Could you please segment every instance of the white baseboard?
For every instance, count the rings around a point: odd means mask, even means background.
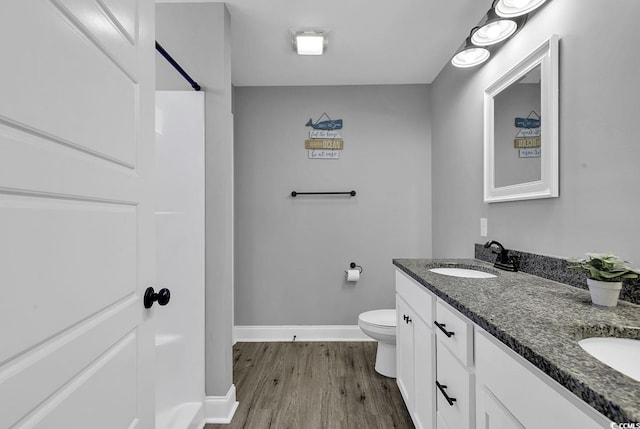
[[[239,403],[236,400],[235,385],[231,385],[230,389],[225,396],[208,396],[205,398],[204,409],[204,423],[226,424],[230,423],[237,408]]]
[[[234,326],[234,342],[269,342],[292,341],[373,341],[370,337],[366,336],[357,325],[283,325],[279,326]]]

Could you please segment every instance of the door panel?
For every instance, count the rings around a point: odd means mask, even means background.
[[[123,33],[130,41],[133,45],[135,43],[136,35],[136,21],[135,23],[137,4],[138,2],[134,0],[103,0],[99,2],[106,12],[111,16],[113,21],[117,22]]]
[[[426,324],[422,319],[417,317],[413,320],[414,338],[414,391],[415,395],[414,406],[415,424],[418,429],[428,429],[435,427],[436,392],[434,388],[435,384],[436,364],[435,360],[436,350],[436,335]]]
[[[119,341],[130,335],[131,326],[135,324],[139,316],[139,301],[134,297],[129,297],[114,307],[102,312],[95,317],[55,338],[26,353],[12,365],[7,365],[3,372],[4,378],[0,386],[0,427],[5,428],[10,427],[30,411],[34,404],[39,404],[55,393],[78,373],[78,368],[86,370],[91,367],[104,351],[105,345],[113,349]]]
[[[476,429],[525,429],[523,425],[518,422],[491,392],[483,385],[478,385],[476,390],[477,394],[476,425]]]
[[[154,71],[153,0],[132,2],[95,0],[3,0],[0,5],[0,49],[4,54],[0,82],[0,283],[3,291],[0,309],[0,428],[154,428],[153,343],[152,310],[144,310],[141,298],[147,286],[154,286],[153,151]]]
[[[99,358],[61,388],[52,400],[47,401],[45,405],[38,408],[22,422],[21,427],[63,428],[76,427],[127,428],[137,426],[136,370],[136,333],[132,332],[117,343]]]
[[[136,291],[136,207],[99,203],[14,195],[0,195],[0,236],[14,245],[0,247],[0,258],[6,266],[0,273],[0,283],[8,285],[22,285],[2,300],[3,317],[8,317],[11,323],[0,325],[0,337],[6,339],[0,352],[0,363],[17,354],[22,350],[56,335],[77,322],[90,316]],[[20,335],[11,335],[16,326],[21,326]]]
[[[2,42],[3,62],[13,67],[3,67],[0,82],[0,121],[48,138],[54,143],[70,145],[130,167],[136,163],[136,146],[138,95],[136,64],[116,63],[113,59],[116,55],[108,56],[95,41],[102,36],[93,34],[69,19],[55,3],[43,0],[34,1],[6,0],[1,8],[11,12],[0,14],[0,38]],[[86,20],[98,15],[92,13]],[[17,37],[22,43],[14,42]]]
[[[404,320],[404,316],[414,317],[410,308],[406,302],[396,293],[397,323],[397,336],[396,343],[397,365],[397,376],[396,380],[401,393],[409,410],[414,410],[414,338],[413,325],[409,324]]]
[[[73,197],[80,199],[89,197],[104,202],[112,201],[134,205],[136,200],[136,171],[116,164],[105,163],[105,159],[89,155],[72,147],[57,144],[50,140],[15,129],[0,124],[0,153],[12,156],[0,156],[0,188],[5,192],[14,191],[23,193],[28,190],[37,190],[37,194],[53,197],[58,196]],[[88,181],[79,179],[90,175],[94,180]]]
[[[123,26],[131,23],[117,21],[111,9],[102,2],[97,2],[82,0],[52,0],[56,7],[66,14],[69,19],[74,21],[80,29],[94,39],[94,43],[120,68],[135,81],[137,73],[136,66],[136,51],[132,33]],[[135,1],[131,1],[131,12],[131,18],[135,18]]]

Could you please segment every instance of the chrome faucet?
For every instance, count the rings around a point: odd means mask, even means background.
[[[495,260],[494,267],[505,270],[512,271],[518,271],[520,261],[520,257],[515,255],[509,256],[509,251],[505,249],[503,245],[496,241],[492,240],[484,243],[484,248],[490,248],[495,245],[498,249],[498,251],[492,250],[493,253],[497,255]]]

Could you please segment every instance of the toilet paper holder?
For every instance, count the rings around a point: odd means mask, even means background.
[[[356,269],[357,267],[362,275],[363,271],[363,268],[355,263],[356,262],[351,262],[349,266],[350,266],[351,269]],[[345,273],[348,274],[348,271],[345,270]]]

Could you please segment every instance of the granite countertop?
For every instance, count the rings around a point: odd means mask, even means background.
[[[579,346],[578,341],[584,337],[611,336],[640,339],[640,306],[620,301],[617,307],[607,308],[592,306],[589,291],[524,273],[515,273],[495,269],[492,264],[474,259],[394,259],[393,263],[400,269],[555,380],[613,422],[640,422],[640,382],[626,376],[595,359]],[[461,278],[431,273],[430,268],[447,266],[478,269],[496,274],[496,278],[484,279]]]

